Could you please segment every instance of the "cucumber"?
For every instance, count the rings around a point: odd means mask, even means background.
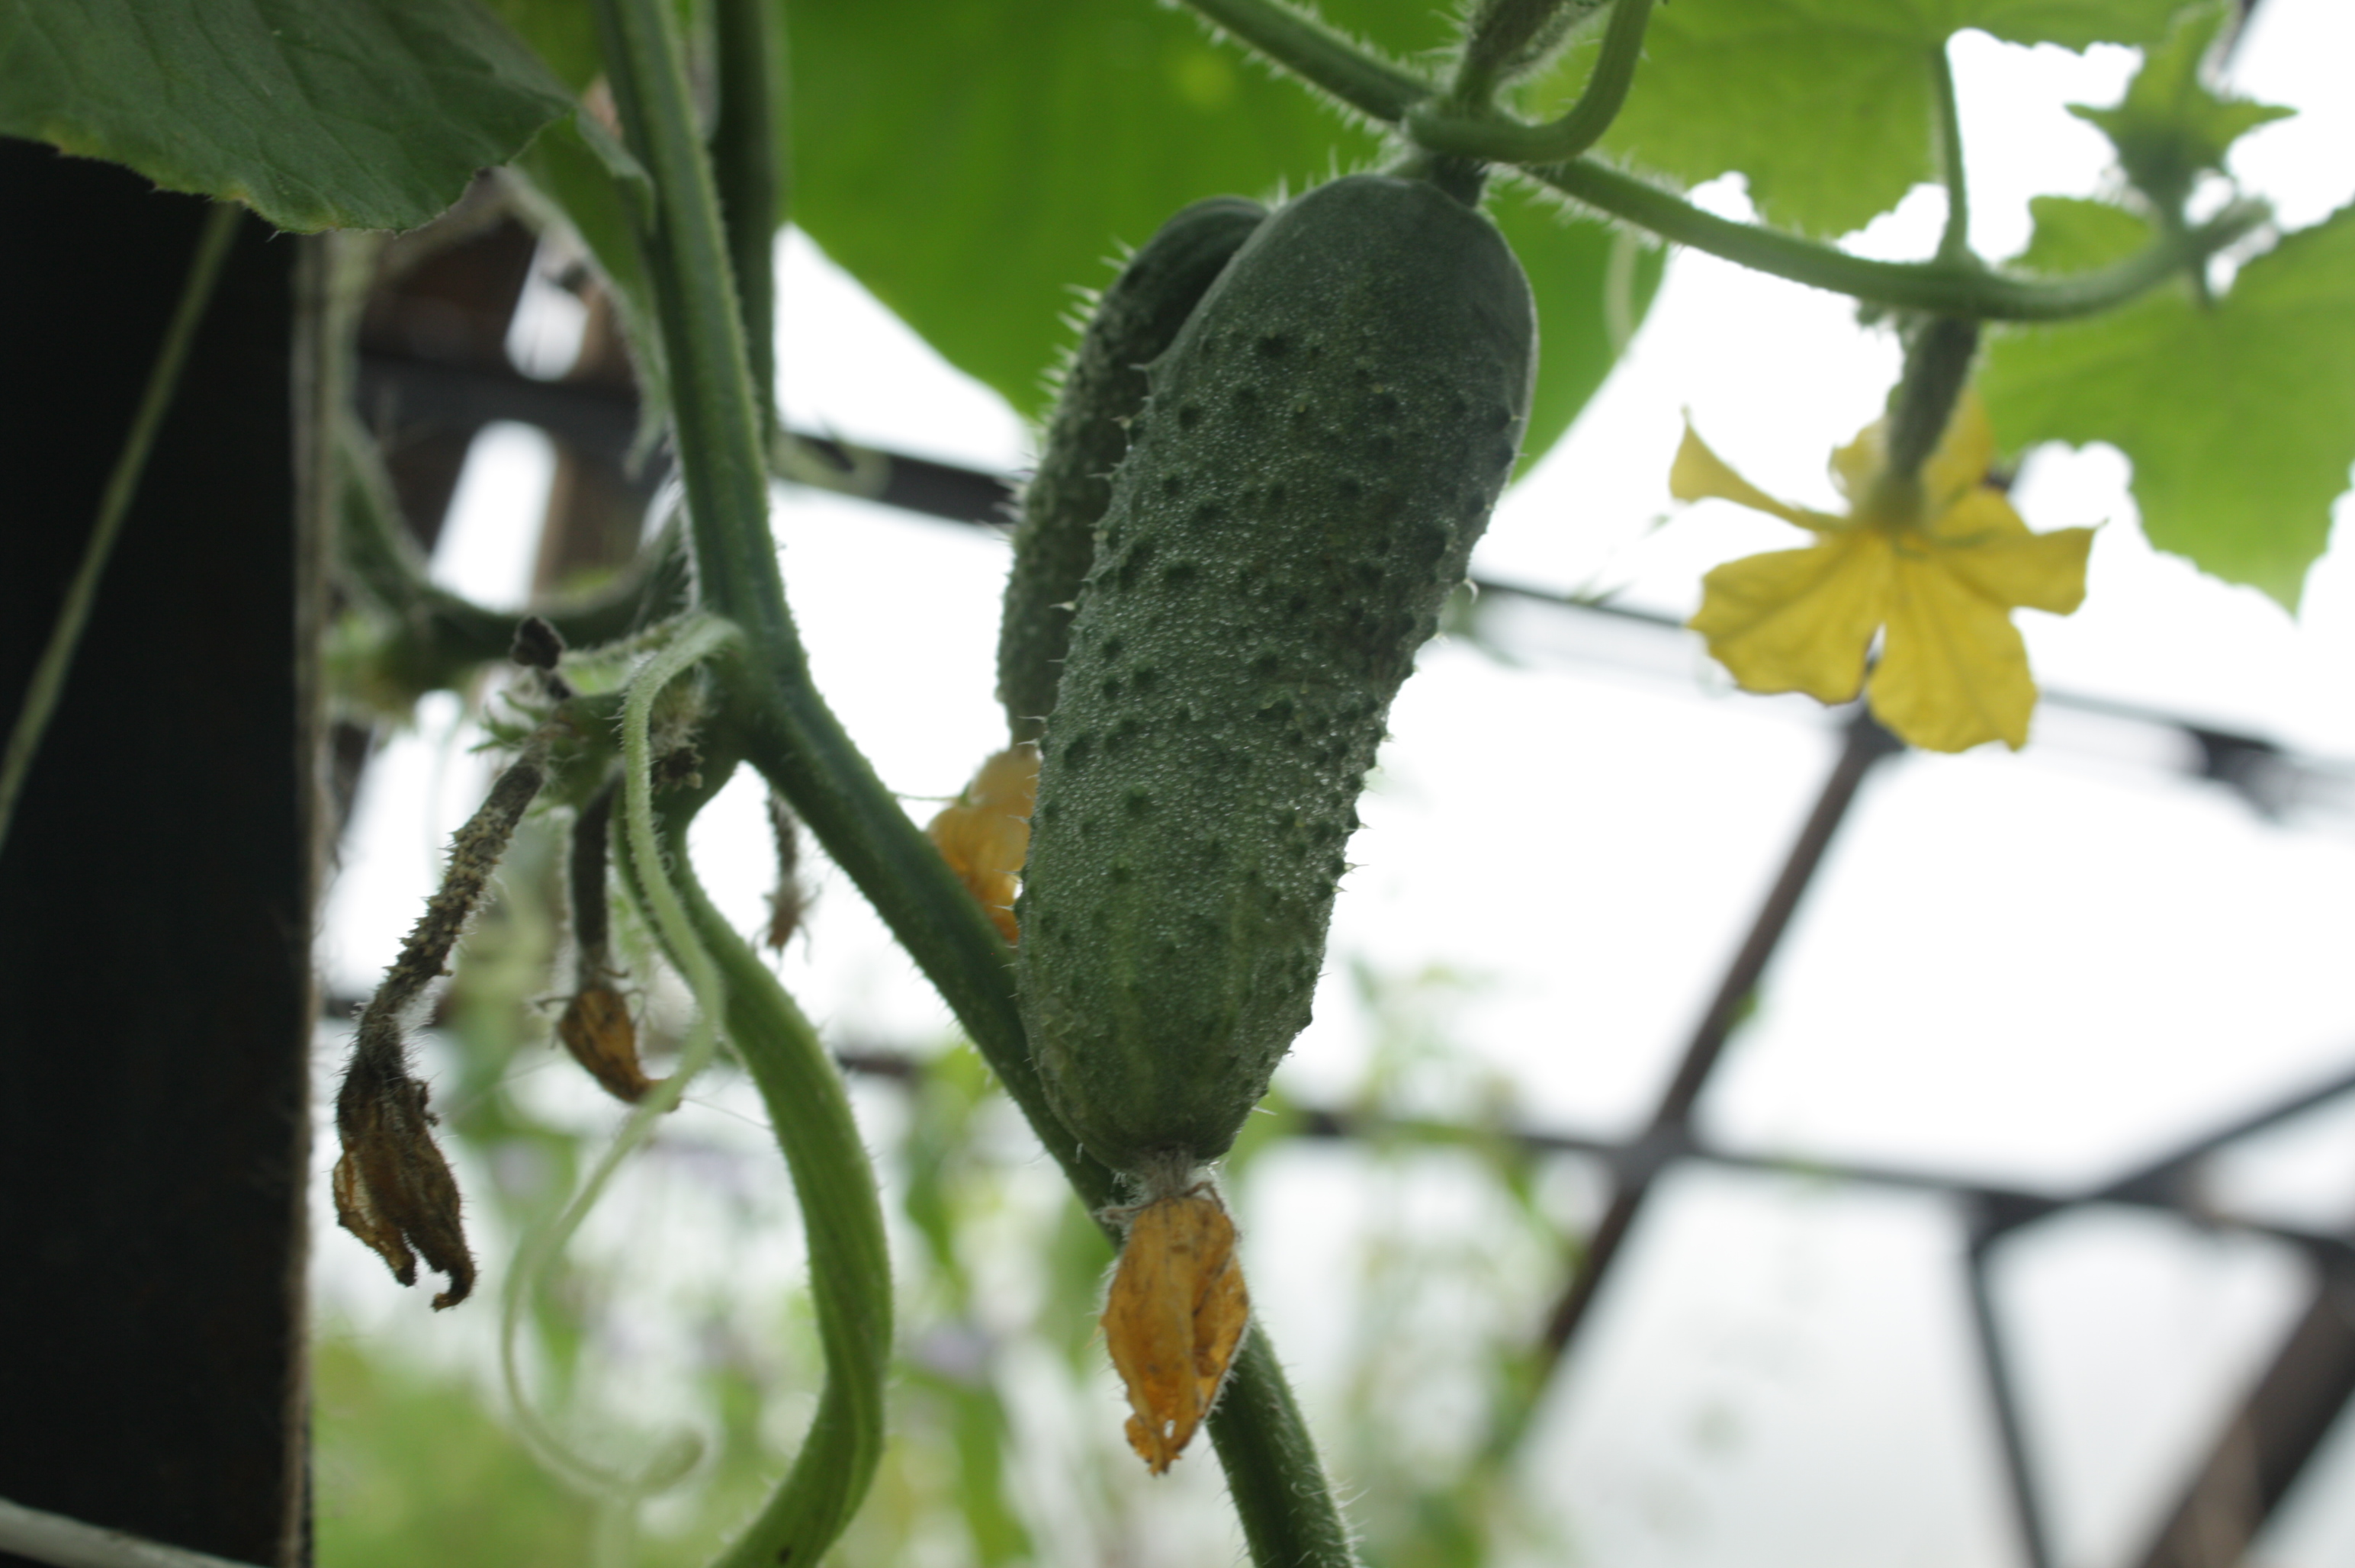
[[[1036,474],[1024,491],[1001,626],[998,697],[1008,716],[1010,739],[1017,743],[1037,740],[1054,704],[1068,643],[1072,604],[1094,556],[1096,528],[1109,500],[1112,475],[1127,448],[1126,428],[1147,395],[1144,367],[1166,351],[1194,307],[1267,212],[1257,202],[1223,196],[1198,202],[1179,211],[1135,255],[1099,302],[1066,370]]]
[[[1019,916],[1019,1000],[1050,1101],[1091,1154],[1156,1189],[1228,1148],[1309,1012],[1358,795],[1396,694],[1511,471],[1529,405],[1536,347],[1533,302],[1519,265],[1492,223],[1430,182],[1359,175],[1326,184],[1280,209],[1255,230],[1150,371],[1150,399],[1134,423],[1076,614],[1058,702],[1048,727]]]

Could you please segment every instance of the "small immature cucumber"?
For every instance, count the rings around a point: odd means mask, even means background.
[[[1145,366],[1162,356],[1219,273],[1267,215],[1263,206],[1240,197],[1221,196],[1180,209],[1132,259],[1099,301],[1065,374],[1036,473],[1024,492],[1001,627],[998,692],[1014,742],[1035,741],[1054,705],[1069,639],[1072,603],[1093,559],[1097,529],[1111,494],[1111,476],[1127,449],[1127,425],[1147,396]]]
[[[1528,408],[1536,350],[1533,303],[1518,261],[1487,219],[1427,181],[1357,175],[1312,190],[1261,224],[1150,371],[1150,400],[1134,424],[1082,596],[1044,754],[1019,915],[1020,1002],[1050,1101],[1092,1154],[1124,1172],[1173,1174],[1225,1152],[1309,1013],[1356,801],[1396,695],[1511,470]]]

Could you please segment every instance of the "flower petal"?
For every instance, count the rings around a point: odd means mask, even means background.
[[[1951,561],[1974,552],[1939,551],[1931,555],[1901,555],[1894,564],[1885,651],[1870,681],[1872,711],[1882,723],[1911,744],[1938,752],[1957,752],[1998,738],[2015,750],[2024,744],[2037,696],[2021,639],[2003,605],[1947,569]]]
[[[1012,907],[1028,848],[1030,815],[1035,804],[1039,756],[1035,745],[1023,744],[1000,752],[986,761],[958,801],[939,812],[925,829],[943,856],[1009,944],[1018,942],[1018,929]]]
[[[2030,533],[1999,494],[1983,489],[1974,493],[1939,522],[1936,555],[1948,571],[1967,586],[2000,605],[2030,607],[2058,614],[2073,613],[2084,597],[2087,559],[2094,530],[2081,527],[2041,534]]]
[[[1678,500],[1689,501],[1720,497],[1772,515],[1800,527],[1817,529],[1827,528],[1833,520],[1774,499],[1743,479],[1705,444],[1689,424],[1673,464],[1669,482],[1671,494]]]
[[[1831,536],[1813,548],[1753,556],[1715,568],[1704,578],[1704,603],[1688,624],[1706,636],[1710,650],[1744,688],[1758,692],[1803,691],[1828,704],[1850,700],[1862,684],[1865,653],[1889,603],[1891,546],[1885,535],[1863,531]]]
[[[1960,550],[2006,543],[2031,537],[2030,529],[2002,491],[1982,484],[1954,499],[1922,529],[1937,547]]]
[[[1167,1472],[1214,1404],[1249,1322],[1249,1297],[1237,1252],[1235,1227],[1214,1192],[1198,1189],[1154,1200],[1135,1213],[1122,1249],[1101,1320],[1111,1358],[1125,1387],[1133,1413],[1125,1424],[1129,1442],[1155,1475]]]
[[[1879,419],[1863,428],[1849,443],[1835,450],[1828,464],[1837,488],[1853,507],[1863,503],[1870,496],[1886,462],[1887,418]]]

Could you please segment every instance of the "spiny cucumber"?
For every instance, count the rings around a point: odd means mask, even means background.
[[[1112,475],[1127,448],[1127,425],[1146,399],[1146,365],[1162,356],[1219,273],[1267,214],[1259,203],[1221,196],[1181,208],[1131,260],[1099,300],[1066,371],[1035,475],[1025,489],[1001,625],[998,690],[1015,742],[1035,741],[1054,704],[1069,637],[1071,604],[1093,559],[1097,528],[1109,500]]]
[[[1533,303],[1518,261],[1487,219],[1427,181],[1356,175],[1312,190],[1260,224],[1156,363],[1113,488],[1049,725],[1019,914],[1020,1002],[1050,1099],[1089,1151],[1117,1169],[1173,1174],[1225,1151],[1308,1016],[1356,801],[1396,695],[1510,472],[1528,408],[1536,350]]]

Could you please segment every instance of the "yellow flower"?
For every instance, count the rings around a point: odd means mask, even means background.
[[[1881,657],[1870,677],[1870,709],[1888,729],[1916,747],[1952,752],[1998,738],[2016,750],[2024,743],[2037,693],[2010,609],[2022,606],[2066,615],[2082,603],[2091,528],[2031,534],[2002,492],[1987,482],[1995,441],[1976,393],[1966,390],[1936,450],[1913,485],[1886,472],[1886,421],[1877,421],[1832,456],[1830,467],[1849,510],[1839,517],[1790,506],[1764,494],[1735,473],[1688,428],[1670,475],[1671,493],[1679,500],[1722,498],[1775,516],[1818,536],[1813,546],[1737,560],[1706,574],[1703,606],[1689,623],[1742,688],[1756,692],[1803,691],[1828,704],[1852,700],[1865,683],[1866,657],[1877,630],[1887,629]]]

